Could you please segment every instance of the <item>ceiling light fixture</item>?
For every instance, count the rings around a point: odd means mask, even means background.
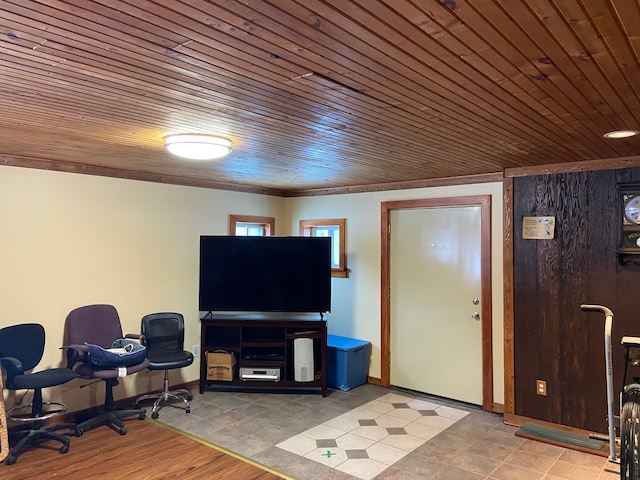
[[[209,160],[223,157],[231,152],[231,141],[227,139],[217,136],[205,134],[171,134],[164,137],[166,150],[175,155],[190,159],[199,160]]]
[[[603,137],[608,139],[613,138],[625,138],[633,136],[638,135],[640,132],[633,130],[615,130],[617,131],[612,131],[604,134]]]

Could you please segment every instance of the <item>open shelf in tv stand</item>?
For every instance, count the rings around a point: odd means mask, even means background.
[[[201,319],[200,394],[207,390],[216,391],[255,391],[277,393],[320,393],[326,397],[326,361],[327,329],[325,320],[271,316],[267,318],[262,316],[242,315],[227,316],[214,314]],[[315,380],[303,382],[295,381],[294,362],[294,342],[295,338],[309,338],[313,340]],[[235,353],[237,362],[232,381],[207,380],[207,352],[222,351]],[[239,375],[240,367],[267,368],[280,368],[281,381],[257,380],[240,380]]]

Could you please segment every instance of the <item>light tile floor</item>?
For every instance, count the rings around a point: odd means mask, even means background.
[[[516,437],[516,428],[504,424],[502,417],[467,405],[394,389],[363,385],[347,392],[333,391],[325,398],[318,395],[206,392],[202,395],[194,391],[190,415],[178,408],[165,407],[160,410],[160,421],[265,465],[290,477],[301,480],[357,480],[373,478],[380,480],[613,480],[620,478],[618,467],[607,462],[606,458]],[[454,417],[438,414],[438,432],[432,436],[423,429],[426,418],[434,415],[419,413],[430,409],[436,412],[454,412]],[[394,445],[391,439],[397,435],[419,439],[413,444]],[[343,457],[323,458],[327,450],[345,451]],[[365,454],[380,464],[377,471],[363,458]],[[295,438],[308,445],[300,451],[293,447],[298,442]],[[448,426],[446,419],[456,420]],[[392,407],[397,416],[390,414]]]
[[[395,393],[389,393],[380,397],[277,444],[277,447],[364,480],[371,480],[411,452],[452,425],[460,419],[468,415],[466,411]]]

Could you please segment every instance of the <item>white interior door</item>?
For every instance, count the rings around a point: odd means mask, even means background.
[[[482,323],[480,318],[481,306],[481,210],[480,206],[457,206],[393,210],[391,213],[390,260],[390,379],[392,385],[476,404],[482,405]]]

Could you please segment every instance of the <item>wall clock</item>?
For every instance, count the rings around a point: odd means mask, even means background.
[[[640,262],[640,184],[625,184],[618,187],[618,203],[619,207],[618,214],[619,230],[617,251],[620,256],[621,261],[635,260],[636,262]]]

